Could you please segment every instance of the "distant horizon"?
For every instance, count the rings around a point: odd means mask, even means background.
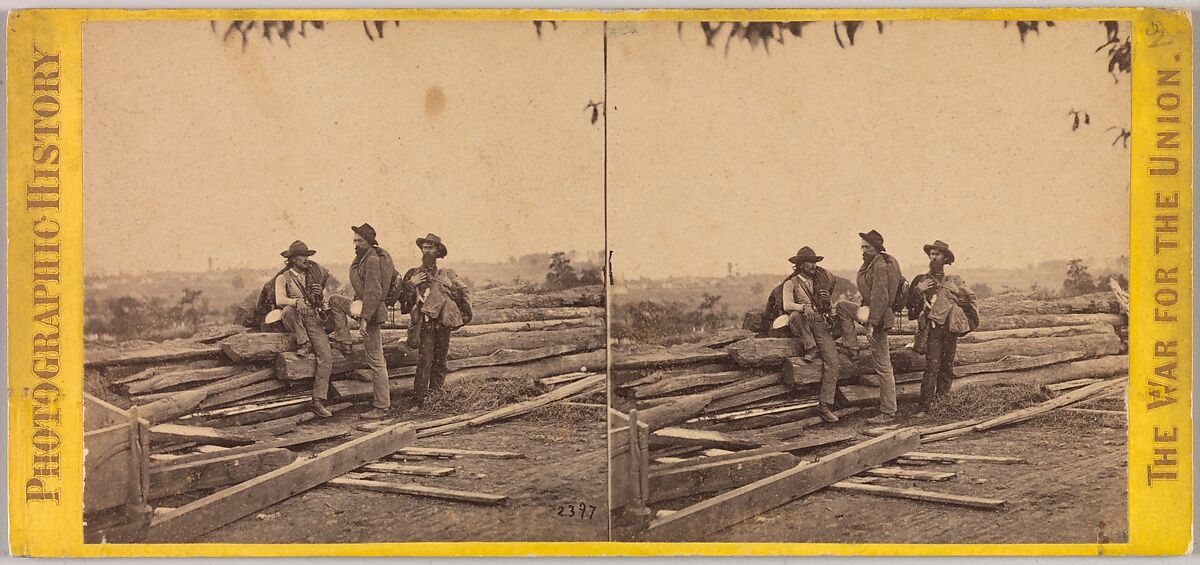
[[[151,270],[104,272],[88,268],[85,256],[84,277],[148,276],[176,274],[181,275],[224,272],[245,270],[256,271],[283,267],[283,258],[278,255],[275,263],[259,265],[213,265],[210,269],[192,270]],[[554,251],[538,251],[516,255],[493,261],[469,260],[456,261],[448,257],[439,260],[440,264],[449,266],[458,265],[502,265],[509,264],[509,257],[519,260],[525,257],[537,255],[551,255],[558,252],[564,252],[574,264],[584,258],[583,263],[592,263],[604,254],[603,249],[592,252],[576,250],[556,250]],[[414,265],[419,263],[420,257],[414,246],[412,260],[408,261],[408,253],[398,253],[385,247],[393,257],[398,269],[410,263]],[[312,258],[322,266],[347,266],[353,262],[353,256],[332,261],[320,259],[319,253]],[[403,256],[407,260],[400,260]]]

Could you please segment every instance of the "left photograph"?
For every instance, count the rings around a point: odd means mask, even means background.
[[[92,21],[83,26],[85,434],[84,533],[87,543],[282,543],[604,541],[608,539],[604,162],[604,34],[602,22],[300,21]]]

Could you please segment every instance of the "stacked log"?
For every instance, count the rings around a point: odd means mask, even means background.
[[[126,351],[88,351],[86,366],[88,377],[108,389],[116,405],[138,406],[140,416],[153,424],[178,424],[245,431],[283,429],[307,415],[307,401],[316,364],[315,355],[297,356],[295,340],[287,333],[255,332],[224,326],[200,333],[194,341],[177,340]],[[591,286],[552,292],[494,289],[482,292],[476,301],[472,323],[453,332],[449,354],[450,383],[493,376],[507,376],[532,380],[580,372],[603,372],[606,365],[603,286]],[[353,328],[350,355],[334,350],[332,357],[333,397],[352,400],[369,394],[370,383],[360,381],[359,373],[368,366],[361,333]],[[392,328],[381,331],[385,357],[394,388],[403,391],[410,388],[418,353],[407,345],[408,329]],[[157,435],[155,448],[169,448],[163,434]]]
[[[820,358],[805,360],[803,344],[795,338],[747,337],[725,345],[686,344],[661,347],[613,348],[610,381],[612,405],[610,429],[611,500],[617,521],[651,533],[661,530],[672,518],[649,519],[663,500],[701,495],[707,499],[678,512],[699,514],[721,491],[733,498],[735,488],[768,477],[783,477],[797,469],[794,456],[818,445],[825,434],[806,435],[805,430],[823,423],[816,410],[818,390],[825,368]],[[989,299],[980,304],[980,328],[958,340],[955,387],[1027,384],[1112,383],[1128,371],[1125,319],[1112,295],[1108,293],[1053,300]],[[834,412],[841,418],[878,404],[880,391],[867,344],[860,335],[857,344],[839,345],[839,379]],[[903,402],[917,400],[926,359],[913,350],[913,322],[908,322],[888,337],[888,351],[897,382],[897,397]],[[720,450],[704,449],[712,445],[725,446]]]
[[[813,416],[812,407],[825,368],[819,357],[811,361],[803,358],[804,346],[795,338],[748,337],[727,345],[704,347],[701,343],[665,347],[613,348],[611,383],[615,410],[651,412],[653,422],[716,431],[758,429],[785,424],[794,432],[793,422],[803,422]],[[1081,378],[1106,378],[1128,370],[1121,330],[1125,321],[1111,293],[1048,300],[1015,300],[991,299],[980,302],[981,328],[959,339],[955,368],[959,384],[1052,383]],[[839,347],[839,401],[845,405],[865,405],[878,400],[878,383],[869,349],[861,336],[857,347]],[[890,335],[889,353],[902,400],[917,394],[926,359],[912,349],[913,335]]]

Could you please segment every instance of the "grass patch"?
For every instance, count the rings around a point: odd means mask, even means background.
[[[997,416],[1038,404],[1052,398],[1040,386],[1029,384],[1010,384],[993,386],[969,385],[951,390],[949,394],[936,400],[931,408],[931,417],[952,421]]]
[[[533,398],[547,391],[535,381],[524,378],[514,378],[496,377],[479,380],[472,380],[447,387],[441,390],[430,391],[425,404],[427,410],[440,413],[457,414],[480,411],[490,411]]]

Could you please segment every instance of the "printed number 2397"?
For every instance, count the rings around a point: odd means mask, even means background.
[[[594,515],[597,508],[595,505],[591,505],[583,502],[572,504],[559,505],[556,512],[557,516],[569,518],[576,518],[590,520]]]

